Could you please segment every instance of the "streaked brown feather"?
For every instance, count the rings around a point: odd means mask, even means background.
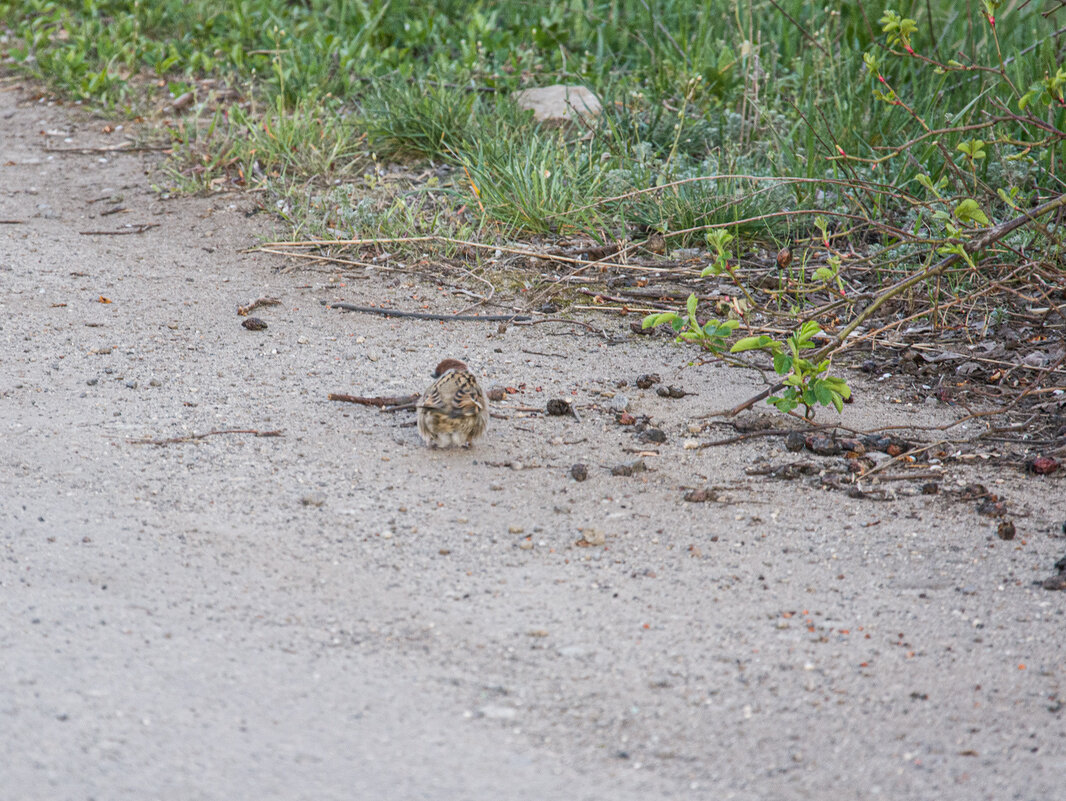
[[[453,445],[467,445],[486,431],[489,416],[487,398],[474,376],[461,361],[448,359],[440,363],[434,373],[436,380],[425,392],[417,405],[418,431],[429,446],[446,447]]]

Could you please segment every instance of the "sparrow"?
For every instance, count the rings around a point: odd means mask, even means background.
[[[486,430],[489,417],[487,397],[474,376],[463,362],[455,359],[445,359],[439,363],[432,375],[436,380],[424,393],[417,404],[417,424],[420,435],[430,447],[468,446]]]

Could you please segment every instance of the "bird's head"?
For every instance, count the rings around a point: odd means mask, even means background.
[[[433,372],[432,377],[437,378],[441,377],[447,372],[451,370],[460,371],[465,371],[468,369],[466,364],[460,360],[448,358],[441,361]]]

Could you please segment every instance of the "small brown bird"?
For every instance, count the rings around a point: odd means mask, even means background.
[[[474,376],[463,362],[455,359],[445,359],[439,363],[433,375],[436,380],[423,394],[417,405],[417,424],[420,435],[430,447],[468,446],[486,430],[489,417],[487,397]]]

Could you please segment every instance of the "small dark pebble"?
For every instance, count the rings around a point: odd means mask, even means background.
[[[792,432],[786,437],[785,444],[786,449],[791,452],[797,452],[803,450],[805,446],[805,435],[801,432],[796,431]]]
[[[939,493],[939,484],[935,480],[921,484],[921,494],[926,495],[934,495]]]
[[[586,480],[588,476],[588,469],[586,465],[582,463],[575,463],[570,468],[569,472],[571,477],[576,481],[581,482]]]
[[[1013,540],[1016,534],[1015,524],[1009,520],[1005,520],[1000,522],[997,528],[997,536],[1002,540]]]
[[[545,303],[539,307],[538,311],[542,313],[549,314],[554,314],[558,312],[558,308],[555,304],[551,303]]]
[[[1057,561],[1053,566],[1060,572],[1066,572],[1066,555]]]
[[[641,439],[648,442],[657,443],[664,443],[667,439],[665,432],[658,428],[646,428],[641,435]]]
[[[649,335],[653,333],[654,329],[652,328],[643,328],[641,321],[634,321],[630,323],[630,328],[631,332],[640,335]]]
[[[866,453],[866,447],[860,440],[851,438],[842,438],[838,440],[841,447],[850,454],[855,455],[862,455]]]
[[[841,445],[832,437],[814,434],[806,437],[805,442],[806,447],[816,454],[824,456],[831,456],[840,454],[842,451]]]
[[[980,502],[977,506],[976,511],[980,514],[991,517],[1003,517],[1006,513],[1006,502],[995,500],[995,496],[992,496]]]
[[[494,386],[489,388],[487,393],[489,401],[497,402],[502,401],[505,397],[506,393],[504,388],[500,386]]]
[[[268,329],[267,323],[261,319],[256,317],[249,317],[244,319],[241,324],[245,329],[255,331]]]
[[[636,380],[637,388],[646,389],[657,383],[661,382],[661,377],[657,374],[641,374]]]
[[[98,384],[98,378],[91,378],[86,381],[86,384],[90,386],[94,386]]]
[[[966,501],[971,500],[976,500],[989,497],[989,493],[987,489],[984,485],[977,483],[965,486],[960,492],[960,500]]]
[[[873,373],[877,371],[877,364],[873,359],[868,359],[863,362],[861,366],[861,370],[866,373]]]
[[[550,416],[563,416],[571,414],[571,406],[567,400],[556,398],[552,398],[547,401],[546,408],[546,413]]]
[[[666,387],[660,387],[656,390],[658,395],[665,398],[684,398],[688,393],[683,388],[673,385]]]
[[[1066,573],[1061,573],[1046,579],[1040,584],[1044,589],[1056,591],[1061,591],[1066,590]]]

